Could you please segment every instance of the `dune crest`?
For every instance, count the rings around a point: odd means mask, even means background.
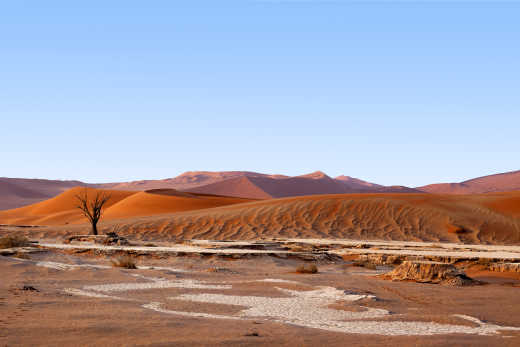
[[[422,191],[432,193],[466,194],[476,194],[492,192],[520,191],[520,170],[516,171],[485,176],[458,183],[447,183],[433,184],[416,188]]]
[[[90,188],[76,187],[48,200],[24,207],[0,212],[0,224],[56,225],[84,223],[86,220],[77,208],[76,195],[83,193],[86,188],[88,196],[93,196],[98,192],[105,192],[112,195],[104,210],[102,220],[108,220],[122,218],[128,218],[186,211],[197,209],[207,209],[232,204],[248,202],[252,200],[217,196],[190,194],[169,189],[153,190],[146,192],[111,190],[105,190]]]
[[[520,192],[473,195],[397,194],[349,194],[317,195],[254,201],[246,199],[201,195],[194,197],[172,196],[142,192],[122,192],[128,195],[106,209],[105,216],[101,221],[101,227],[110,229],[117,224],[123,233],[136,239],[159,238],[167,240],[190,239],[238,240],[276,237],[291,238],[326,238],[372,240],[419,241],[434,241],[479,244],[520,244]],[[17,223],[47,225],[56,225],[50,232],[61,233],[58,225],[67,222],[74,224],[86,222],[68,210],[53,209],[54,213],[46,216],[33,212],[40,210],[41,203],[33,206],[15,210],[0,212],[0,223]],[[66,228],[67,232],[78,232],[88,226],[84,224],[75,226],[68,224]]]

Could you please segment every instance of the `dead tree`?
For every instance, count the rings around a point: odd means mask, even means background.
[[[111,195],[105,192],[98,191],[93,199],[89,199],[87,189],[85,189],[83,193],[75,196],[78,202],[77,208],[81,210],[83,214],[90,222],[92,227],[92,231],[93,235],[98,235],[97,224],[101,217],[104,205],[108,202],[111,197]]]

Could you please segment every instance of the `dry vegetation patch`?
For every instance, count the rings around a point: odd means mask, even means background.
[[[119,267],[129,269],[137,269],[137,266],[134,259],[131,257],[127,255],[128,256],[122,256],[115,259],[111,260],[112,265],[115,267]]]
[[[376,270],[377,268],[375,264],[367,260],[356,260],[350,265],[357,267],[363,267],[372,270]]]
[[[314,264],[312,264],[308,266],[304,265],[301,265],[296,268],[296,272],[302,274],[313,274],[318,273],[318,269],[316,265]]]
[[[19,235],[16,235],[12,236],[7,236],[0,238],[0,249],[4,249],[18,247],[25,247],[30,246],[30,242],[29,241],[26,237]]]

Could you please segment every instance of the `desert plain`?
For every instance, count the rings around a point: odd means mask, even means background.
[[[27,345],[271,345],[312,346],[320,344],[363,346],[379,345],[428,346],[519,346],[520,340],[520,191],[457,195],[420,192],[327,194],[263,199],[154,188],[143,191],[78,187],[69,189],[52,198],[14,209],[0,211],[0,238],[25,238],[24,243],[0,250],[0,344],[8,346]],[[111,194],[99,226],[100,236],[89,236],[90,226],[75,205],[76,196],[86,189],[91,196],[100,192]]]

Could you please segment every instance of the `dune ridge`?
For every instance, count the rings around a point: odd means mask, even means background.
[[[189,192],[217,194],[240,197],[261,199],[278,198],[296,196],[332,194],[361,193],[373,193],[377,192],[394,193],[416,193],[420,191],[410,188],[398,186],[386,187],[355,179],[343,177],[341,180],[331,178],[322,172],[318,171],[313,173],[301,176],[281,178],[274,179],[269,177],[237,177],[203,186],[192,188]]]
[[[114,212],[129,210],[125,205],[135,199],[152,194],[142,192],[131,195],[108,209],[100,225],[103,230],[110,230],[117,224],[121,233],[136,239],[150,239],[173,240],[198,238],[203,239],[233,240],[277,237],[288,238],[336,238],[343,239],[454,242],[477,244],[520,244],[520,192],[471,195],[402,194],[346,194],[320,195],[253,201],[235,201],[231,204],[209,208],[195,204],[188,210],[178,210],[174,213],[162,213],[150,204],[150,209],[163,214],[130,217]],[[88,224],[80,224],[44,229],[43,233],[48,236],[88,231]],[[0,213],[0,223],[5,223],[2,213]],[[177,201],[182,204],[184,197]]]
[[[520,194],[502,195],[481,195],[460,197],[445,195],[407,194],[349,194],[347,195],[323,195],[269,200],[221,207],[210,210],[198,210],[182,213],[152,217],[146,217],[118,221],[125,232],[136,237],[158,234],[163,238],[240,239],[254,239],[264,237],[304,237],[395,240],[410,241],[438,241],[472,243],[509,244],[520,244],[520,219],[516,217],[520,212],[520,206],[508,204],[507,199],[520,199]],[[504,203],[508,207],[504,211]]]
[[[516,171],[481,177],[459,183],[448,183],[436,184],[415,188],[403,186],[384,186],[343,175],[333,178],[320,171],[293,177],[276,174],[265,174],[247,171],[224,171],[220,172],[198,171],[190,171],[173,178],[158,180],[147,180],[98,184],[89,184],[78,181],[58,181],[38,179],[0,178],[0,211],[21,207],[45,200],[55,196],[70,188],[77,186],[104,189],[136,191],[144,191],[160,189],[174,189],[179,191],[257,199],[264,199],[317,194],[378,193],[417,193],[476,194],[492,192],[502,192],[520,190],[520,171]]]
[[[417,189],[425,192],[434,193],[465,194],[476,194],[492,192],[520,191],[520,170],[516,171],[483,176],[458,183],[447,183],[433,184],[417,188]]]
[[[193,210],[194,209],[206,209],[231,204],[242,203],[252,201],[248,199],[203,195],[194,195],[169,189],[155,190],[145,192],[97,189],[91,188],[76,187],[48,200],[24,207],[0,212],[0,224],[42,225],[58,225],[84,223],[86,220],[77,208],[76,195],[83,193],[86,189],[88,195],[93,197],[98,192],[103,192],[112,195],[103,213],[103,219],[108,220],[120,218],[127,218]]]
[[[171,189],[187,191],[196,188],[236,178],[262,178],[276,180],[290,178],[289,176],[277,174],[265,174],[247,171],[224,171],[220,172],[200,171],[188,171],[176,177],[157,180],[146,180],[97,184],[89,184],[78,181],[57,181],[41,179],[0,178],[0,211],[25,206],[51,198],[70,188],[79,186],[103,189],[138,191],[144,191],[158,189]],[[247,183],[232,188],[227,191],[219,189],[207,193],[212,194],[250,198],[271,198],[265,192],[261,192],[261,188],[257,188],[255,194],[247,194],[241,191],[242,187],[246,193],[256,188],[249,187]],[[369,187],[373,184],[357,179],[351,178],[344,180],[340,181],[350,187]],[[303,178],[318,178],[324,174],[320,172],[299,176]],[[345,192],[340,189],[338,193]],[[330,191],[323,191],[322,194]]]

